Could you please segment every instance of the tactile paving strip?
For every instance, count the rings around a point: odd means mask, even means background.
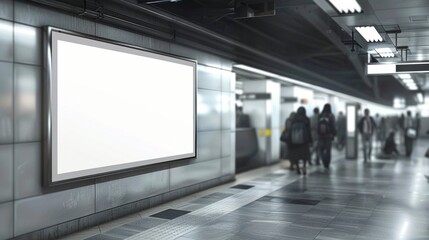
[[[258,185],[248,190],[238,193],[200,209],[193,211],[193,212],[177,218],[127,238],[127,240],[169,240],[177,238],[197,228],[205,225],[215,220],[220,217],[238,209],[254,201],[291,183],[298,179],[288,179],[285,177],[280,177],[272,182]]]

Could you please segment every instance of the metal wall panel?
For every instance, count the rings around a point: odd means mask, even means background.
[[[140,34],[136,34],[102,24],[96,23],[96,36],[97,36],[129,44],[134,45],[141,47],[169,53],[170,49],[169,43],[162,41],[153,39],[149,37]]]
[[[20,200],[15,202],[15,228],[14,226],[16,236],[68,221],[91,214],[95,213],[95,187],[93,185],[83,187],[39,196]]]
[[[222,71],[222,91],[227,92],[234,92],[235,90],[235,86],[236,82],[235,73],[227,71]]]
[[[212,131],[208,132],[198,132],[198,150],[197,155],[198,153],[197,160],[198,162],[203,161],[218,159],[221,157],[221,132],[215,131]]]
[[[27,65],[15,64],[15,118],[14,122],[15,136],[15,142],[19,142],[40,141],[41,139],[41,72],[40,67]]]
[[[197,100],[198,122],[198,130],[200,131],[221,130],[221,92],[208,90],[204,90],[200,89],[198,92]]]
[[[41,65],[42,57],[41,53],[42,51],[42,32],[40,28],[37,28],[20,24],[14,24],[14,52],[15,62],[37,65]]]
[[[8,21],[2,20],[0,20],[0,47],[1,45],[0,52],[0,60],[7,61],[13,61],[13,23]],[[1,7],[1,2],[0,4],[0,15],[2,10]]]
[[[92,21],[86,20],[76,15],[75,16],[61,13],[63,12],[49,10],[49,9],[30,4],[20,1],[15,1],[15,5],[14,10],[15,21],[21,23],[30,25],[40,27],[48,25],[57,27],[89,34],[95,34],[95,23]]]
[[[0,62],[0,144],[9,144],[13,142],[13,64],[11,63]]]
[[[11,0],[1,0],[0,3],[0,18],[4,19],[13,20],[13,1]]]
[[[173,54],[196,60],[198,60],[198,63],[200,63],[199,59],[198,58],[199,53],[197,50],[188,48],[181,45],[175,44],[171,44],[170,47],[170,52]]]
[[[229,131],[222,131],[222,157],[230,156],[231,154],[231,150],[234,150],[232,149],[231,148],[231,132]]]
[[[187,186],[199,183],[205,181],[216,178],[220,176],[221,160],[217,158],[217,160],[208,161],[189,165],[170,169],[170,190],[173,190]]]
[[[231,118],[235,118],[236,117],[232,114],[235,114],[235,106],[233,109],[231,102],[235,103],[235,98],[234,100],[235,95],[234,93],[226,92],[222,92],[222,129],[224,130],[229,129],[227,130],[231,129]]]
[[[10,202],[6,203],[0,204],[0,240],[7,239],[9,239],[13,237],[13,202]]]
[[[41,143],[25,143],[23,144],[16,144],[14,150],[15,159],[14,170],[14,179],[15,199],[20,199],[41,194],[42,192],[42,172],[41,149]]]
[[[201,65],[198,65],[198,88],[203,89],[217,90],[220,91],[222,87],[221,82],[222,84],[222,71],[218,69]]]
[[[142,175],[130,177],[122,179],[100,183],[96,184],[96,211],[100,211],[115,207],[146,198],[169,191],[169,174],[168,170],[163,170]]]
[[[232,159],[229,155],[228,157],[222,158],[221,161],[221,175],[223,176],[228,175],[235,174],[235,159]]]
[[[0,145],[0,202],[4,202],[13,200],[13,145]]]

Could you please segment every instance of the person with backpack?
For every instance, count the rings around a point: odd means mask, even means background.
[[[310,145],[312,144],[312,140],[310,124],[310,120],[306,115],[306,111],[304,107],[299,107],[296,114],[291,121],[290,126],[288,130],[288,144],[289,158],[296,167],[298,174],[302,174],[299,167],[299,160],[303,160],[303,174],[306,175],[306,164],[310,157]]]
[[[374,120],[370,115],[370,113],[369,109],[365,109],[364,112],[364,117],[361,118],[358,124],[358,129],[362,136],[363,152],[364,156],[364,160],[365,164],[368,160],[371,160],[372,144],[372,137],[376,129],[376,124]]]
[[[332,142],[337,134],[336,129],[335,116],[332,114],[331,105],[328,103],[324,105],[322,112],[319,117],[318,124],[318,132],[319,146],[319,150],[323,164],[325,169],[329,169],[331,158],[331,152]]]

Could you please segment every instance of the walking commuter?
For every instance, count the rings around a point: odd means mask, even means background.
[[[418,138],[420,134],[419,135],[421,127],[421,122],[420,113],[416,113],[415,121],[416,133],[416,139]]]
[[[416,130],[416,125],[414,119],[412,118],[411,111],[407,111],[407,116],[404,121],[404,139],[406,155],[408,157],[412,156],[411,155],[413,146],[413,142],[417,135]]]
[[[363,148],[364,161],[365,163],[369,160],[371,160],[372,146],[372,137],[374,133],[376,128],[376,124],[374,120],[370,115],[370,113],[369,109],[365,109],[364,112],[364,117],[362,117],[358,124],[358,128],[360,133],[361,133]]]
[[[303,174],[306,175],[306,164],[310,157],[310,146],[312,143],[311,131],[309,118],[306,115],[306,111],[304,107],[299,107],[296,114],[291,121],[290,127],[288,129],[288,143],[289,157],[291,161],[296,167],[298,174],[302,174],[299,167],[299,160],[303,160]]]
[[[309,162],[310,165],[312,165],[312,157],[314,153],[315,155],[315,163],[316,165],[320,165],[320,154],[318,144],[318,130],[317,132],[318,127],[319,111],[320,113],[319,108],[317,108],[317,107],[313,109],[313,114],[310,120],[311,128],[311,133],[313,142],[313,146],[311,152]]]
[[[342,150],[345,146],[346,132],[346,119],[342,111],[340,111],[338,116],[337,123],[337,146],[336,146],[338,150]]]
[[[325,104],[321,114],[320,114],[318,122],[318,138],[319,152],[325,169],[329,169],[331,158],[331,150],[332,142],[336,134],[336,129],[335,118],[332,112],[330,104]]]
[[[285,159],[289,159],[290,163],[289,169],[292,171],[294,170],[294,164],[292,160],[291,160],[289,156],[290,144],[289,142],[286,143],[285,154]],[[285,130],[288,131],[289,131],[290,127],[292,123],[292,120],[296,114],[296,112],[291,112],[289,116],[286,120],[285,123]]]
[[[383,148],[383,143],[385,142],[386,138],[386,134],[387,130],[386,121],[384,117],[383,116],[380,120],[380,121],[377,126],[377,130],[376,135],[377,145],[381,146],[380,147],[380,149]]]

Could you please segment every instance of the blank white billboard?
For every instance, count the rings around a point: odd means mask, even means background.
[[[87,38],[52,30],[51,40],[52,64],[50,87],[51,141],[51,181],[55,182],[168,161],[192,157],[196,156],[196,62],[164,55],[135,48]]]

